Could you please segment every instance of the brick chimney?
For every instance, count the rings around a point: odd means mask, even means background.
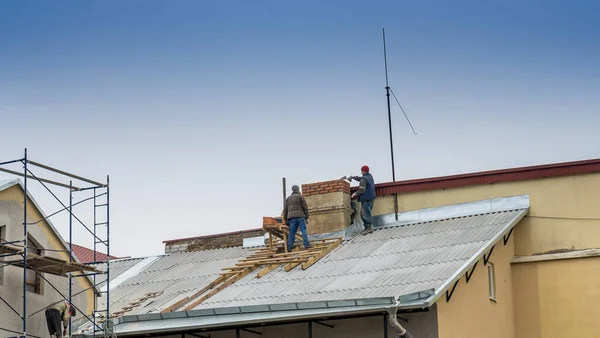
[[[350,187],[350,183],[345,180],[333,180],[331,181],[320,182],[302,185],[302,192],[307,202],[310,215],[307,228],[309,234],[318,234],[334,232],[343,230],[351,224],[351,215],[353,211],[351,208]]]

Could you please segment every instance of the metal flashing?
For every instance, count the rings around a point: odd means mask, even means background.
[[[213,309],[201,309],[199,310],[194,310],[186,311],[189,317],[193,317],[210,316],[215,315],[215,313]]]
[[[220,315],[235,314],[242,313],[241,308],[236,308],[228,307],[226,308],[215,308],[214,311],[215,315]]]
[[[162,318],[166,319],[183,318],[188,317],[187,312],[185,311],[180,311],[178,312],[167,312],[162,314]]]
[[[434,295],[435,293],[435,289],[427,289],[429,290],[424,290],[409,294],[400,296],[398,298],[398,306],[401,306],[400,307],[405,304],[412,303],[424,300]]]
[[[244,313],[266,312],[267,312],[270,310],[268,305],[257,305],[255,306],[249,306],[240,308],[241,312]]]
[[[164,255],[158,255],[156,256],[150,256],[137,263],[132,267],[121,274],[113,280],[110,281],[110,290],[112,290],[127,280],[137,275],[144,269]],[[102,293],[106,291],[106,284],[101,289]]]
[[[308,302],[288,303],[254,306],[226,307],[176,312],[160,313],[152,313],[141,315],[129,315],[120,317],[120,321],[129,322],[133,317],[137,321],[150,321],[162,319],[169,319],[187,317],[195,317],[218,316],[237,314],[264,313],[281,312],[301,310],[312,310],[369,306],[381,306],[392,305],[396,303],[395,297],[381,297],[379,298],[371,298],[348,300],[324,301]]]
[[[243,242],[242,246],[245,248],[256,247],[260,247],[265,246],[265,243],[267,236],[259,236],[255,237],[243,238]]]
[[[285,303],[284,304],[280,304],[270,305],[269,307],[271,312],[272,311],[281,311],[296,310],[298,309],[296,304],[294,303]]]
[[[258,313],[244,313],[215,316],[208,316],[193,318],[188,317],[182,318],[163,320],[150,320],[134,322],[123,322],[115,326],[115,333],[120,337],[125,337],[135,335],[157,333],[173,333],[188,330],[208,330],[225,326],[240,325],[238,326],[266,323],[270,323],[283,322],[293,320],[307,320],[325,316],[330,317],[352,315],[370,314],[379,312],[385,310],[379,305],[373,305],[371,306],[361,306],[318,309],[312,309]],[[85,337],[91,337],[91,333],[87,333]]]
[[[417,210],[402,212],[398,213],[398,220],[395,219],[395,214],[386,214],[373,217],[373,222],[374,228],[378,228],[392,226],[397,226],[436,221],[453,218],[464,217],[483,214],[530,208],[529,194],[514,196],[477,201]]]

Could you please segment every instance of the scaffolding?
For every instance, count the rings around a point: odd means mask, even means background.
[[[67,300],[87,322],[91,322],[98,332],[104,336],[112,334],[112,327],[107,319],[111,318],[110,313],[110,234],[109,175],[106,176],[106,184],[83,177],[30,160],[25,149],[23,158],[0,163],[0,171],[23,178],[21,186],[23,190],[23,238],[18,240],[0,239],[0,269],[9,266],[23,268],[22,305],[12,305],[0,296],[1,302],[22,320],[22,332],[0,327],[0,331],[10,332],[24,338],[37,336],[27,333],[27,325],[28,319],[43,312],[46,308]],[[28,227],[43,222],[64,211],[68,211],[69,237],[67,250],[58,250],[47,248],[40,248],[45,252],[59,252],[68,253],[68,259],[60,259],[29,252]],[[59,202],[63,208],[34,222],[28,221],[28,203],[33,200],[29,193],[28,186],[31,180],[37,182]],[[27,271],[34,271],[36,278],[43,280],[63,298],[60,300],[28,314],[27,303]],[[74,224],[80,225],[93,236],[93,262],[88,265],[76,262],[73,252],[73,234]],[[95,296],[91,318],[72,302],[72,298],[91,289],[95,291]],[[74,213],[73,207],[88,201],[93,201],[93,230]],[[64,294],[42,274],[48,274],[68,278],[69,288],[68,295]],[[67,176],[70,180],[68,184],[57,181],[39,177],[31,171],[32,166],[49,171],[63,179]],[[73,294],[73,281],[77,278],[86,278],[92,282],[93,286]],[[69,190],[69,203],[64,203],[48,186],[50,185]],[[96,300],[97,296],[106,296],[106,307],[99,310]],[[74,203],[75,196],[82,192],[93,193],[91,197],[84,198]],[[13,164],[22,164],[22,171],[9,170],[3,167]],[[106,271],[101,271],[94,267],[94,263],[105,263]],[[68,336],[72,335],[71,319],[69,319]],[[107,275],[100,281],[96,278],[102,274]],[[105,260],[99,260],[100,255],[105,253]],[[97,318],[104,318],[102,327]],[[105,287],[101,290],[98,286],[105,283]],[[14,308],[22,308],[21,313]],[[74,179],[78,185],[72,184]],[[98,250],[104,248],[104,252]]]

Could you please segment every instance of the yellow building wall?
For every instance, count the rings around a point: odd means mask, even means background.
[[[505,247],[502,240],[496,245],[488,262],[494,264],[495,275],[496,301],[490,300],[488,288],[488,268],[484,263],[483,257],[478,263],[468,283],[464,275],[460,280],[449,302],[447,302],[444,294],[437,302],[438,312],[438,333],[440,338],[515,338],[515,332],[513,316],[513,289],[510,263],[513,257],[514,249],[514,238],[512,235]]]
[[[480,200],[526,194],[530,195],[530,212],[517,228],[515,235],[515,255],[527,255],[552,252],[558,250],[600,248],[600,173],[583,175],[491,184],[439,190],[398,194],[399,211],[406,211]],[[393,196],[378,197],[374,204],[373,215],[394,213]]]
[[[43,221],[36,225],[42,230],[51,247],[45,249],[60,250],[64,250],[66,249],[47,222]],[[5,201],[12,201],[20,203],[21,207],[23,207],[23,190],[18,184],[0,192],[0,200]],[[77,282],[82,289],[89,289],[86,293],[85,291],[88,305],[86,311],[88,315],[93,312],[94,300],[95,296],[93,288],[91,290],[92,284],[87,278],[74,278],[76,284]],[[32,220],[38,221],[44,217],[29,198],[27,200],[27,216]],[[57,255],[62,259],[69,261],[69,254],[66,252],[58,252],[53,254]]]
[[[515,316],[516,338],[600,337],[600,308],[597,303],[600,298],[600,257],[584,258],[513,264],[513,275],[515,303]]]
[[[581,258],[530,263],[512,264],[512,271],[514,298],[514,334],[503,325],[508,322],[506,308],[501,311],[504,315],[499,317],[490,308],[496,305],[486,302],[487,285],[479,285],[480,281],[487,283],[486,278],[478,278],[476,283],[466,285],[463,277],[460,282],[450,303],[446,304],[443,298],[439,301],[440,315],[440,337],[459,337],[458,332],[466,330],[472,334],[462,337],[502,337],[529,338],[576,337],[600,337],[600,308],[597,303],[600,298],[600,258]],[[589,174],[515,182],[509,182],[402,194],[398,194],[399,210],[405,211],[501,197],[529,194],[530,198],[530,212],[516,227],[512,236],[515,256],[521,256],[584,249],[600,248],[600,173]],[[393,197],[387,196],[375,200],[373,215],[394,213]],[[495,328],[499,326],[509,330],[497,336]],[[476,269],[482,274],[481,266],[481,261]],[[503,299],[500,295],[498,305]]]

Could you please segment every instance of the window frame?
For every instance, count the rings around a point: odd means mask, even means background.
[[[0,272],[0,285],[3,285],[4,283],[4,273],[5,267],[3,263],[4,261],[4,257],[0,257],[0,267],[1,265]],[[0,228],[0,239],[3,241],[5,241],[6,233],[6,225],[1,225]]]
[[[488,262],[487,266],[488,276],[488,296],[491,301],[496,302],[497,302],[497,296],[496,281],[495,267],[493,263],[492,262]]]
[[[29,276],[24,283],[28,286],[26,291],[29,292],[40,295],[43,295],[43,281],[40,275],[42,273],[38,273],[32,269],[29,268],[26,270],[34,275],[33,279],[29,279]],[[44,251],[42,246],[28,233],[27,239],[27,243],[28,243],[27,247],[28,253],[33,253],[43,257]],[[29,250],[34,250],[33,252]],[[30,287],[32,287],[32,291]]]

